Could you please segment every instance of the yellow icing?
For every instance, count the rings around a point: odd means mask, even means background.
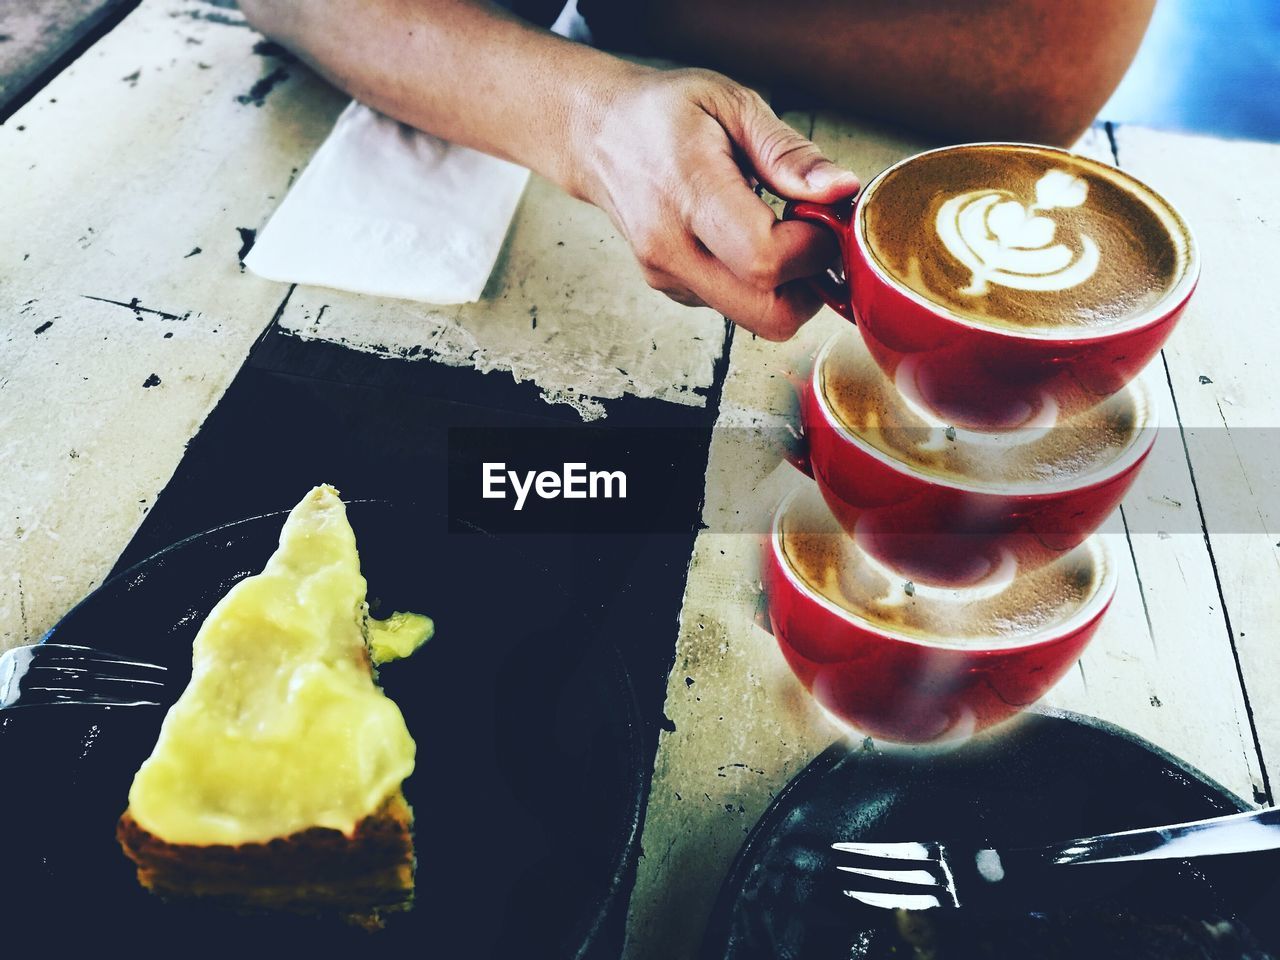
[[[415,746],[398,707],[374,684],[366,638],[366,585],[345,507],[332,486],[315,487],[291,512],[281,532],[279,546],[261,573],[237,583],[208,615],[193,644],[193,679],[165,717],[157,744],[136,775],[129,796],[130,815],[145,829],[168,842],[188,844],[241,844],[283,836],[318,825],[348,833],[395,792],[414,769]],[[400,614],[371,630],[384,654],[404,655],[429,637],[429,619]]]
[[[434,622],[429,618],[418,613],[396,612],[385,620],[367,619],[367,640],[373,663],[378,665],[409,656],[434,634]]]

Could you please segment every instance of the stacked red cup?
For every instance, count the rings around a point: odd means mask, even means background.
[[[789,203],[785,216],[825,224],[840,242],[844,272],[815,284],[826,302],[857,325],[824,345],[800,394],[805,452],[799,463],[816,481],[779,505],[768,540],[765,585],[772,628],[793,671],[831,715],[856,731],[892,741],[921,742],[960,738],[1008,718],[1043,695],[1076,661],[1109,607],[1118,579],[1115,561],[1096,532],[1126,493],[1155,441],[1157,407],[1140,373],[1163,345],[1195,287],[1199,266],[1195,244],[1182,217],[1152,189],[1109,165],[1053,148],[1015,144],[974,144],[934,150],[902,161],[875,177],[855,200],[839,206]]]

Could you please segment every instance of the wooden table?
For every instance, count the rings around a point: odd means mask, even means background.
[[[242,270],[238,257],[327,132],[345,99],[249,30],[234,11],[191,0],[147,0],[0,127],[0,178],[7,228],[1,233],[0,470],[0,648],[35,639],[118,564],[220,515],[216,507],[186,502],[195,466],[238,455],[223,426],[244,397],[234,385],[271,374],[321,394],[341,380],[375,392],[390,382],[422,386],[443,408],[489,404],[551,422],[677,421],[709,430],[702,532],[684,542],[673,568],[680,627],[650,641],[639,682],[652,719],[656,756],[625,955],[662,960],[692,956],[718,883],[746,833],[784,783],[835,737],[787,671],[770,636],[756,626],[756,535],[778,495],[802,480],[749,430],[711,428],[778,426],[788,409],[787,375],[842,321],[825,311],[791,343],[776,346],[733,330],[711,311],[679,308],[645,287],[626,247],[603,215],[533,177],[484,300],[462,308],[440,308],[266,282]],[[1280,147],[1097,125],[1078,147],[1148,179],[1184,210],[1203,247],[1203,284],[1155,369],[1163,428],[1150,463],[1108,529],[1124,565],[1117,603],[1080,665],[1051,693],[1050,702],[1124,725],[1184,758],[1247,799],[1272,803],[1269,763],[1280,757],[1280,532],[1279,306],[1272,276],[1280,247]],[[793,112],[787,119],[864,177],[926,144],[846,120]],[[245,488],[229,492],[223,511],[286,505],[249,503]],[[142,525],[154,505],[166,518]]]

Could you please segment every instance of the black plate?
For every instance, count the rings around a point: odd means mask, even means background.
[[[400,956],[553,958],[588,956],[601,928],[617,926],[615,908],[634,863],[645,780],[639,715],[617,648],[584,625],[582,606],[562,587],[570,572],[545,568],[509,538],[446,533],[444,515],[377,502],[349,505],[375,613],[403,609],[425,612],[436,620],[436,637],[414,657],[381,670],[382,685],[400,705],[418,745],[417,769],[404,788],[416,814],[417,894],[416,907],[375,936],[325,922],[233,917],[163,905],[139,888],[113,837],[133,773],[154,745],[162,710],[63,707],[0,713],[0,820],[8,834],[0,852],[0,898],[10,924],[53,931],[55,938],[129,943],[132,951],[167,953],[193,946],[239,950],[266,938],[304,950],[352,948],[362,956],[396,950]],[[113,649],[166,665],[179,685],[190,676],[190,644],[205,614],[234,582],[260,569],[276,545],[282,513],[234,523],[178,543],[115,577],[66,615],[46,639]]]
[[[927,840],[951,838],[1044,841],[1202,818],[1245,809],[1240,799],[1173,757],[1118,727],[1072,714],[1043,709],[949,753],[881,753],[837,743],[817,758],[780,793],[748,838],[722,888],[703,946],[703,960],[847,960],[876,938],[889,936],[893,914],[863,906],[841,895],[828,845],[835,840]],[[1238,914],[1263,943],[1276,953],[1275,904],[1280,865],[1274,854],[1199,860],[1194,869],[1180,863],[1163,870],[1152,893],[1161,904],[1190,903],[1220,915]]]

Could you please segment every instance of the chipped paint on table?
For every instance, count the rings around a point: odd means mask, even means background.
[[[107,572],[173,470],[185,447],[288,291],[242,272],[238,260],[243,231],[257,228],[331,123],[342,101],[323,84],[273,55],[248,28],[210,21],[208,6],[162,0],[145,3],[0,127],[0,182],[9,229],[0,238],[0,297],[6,323],[0,362],[0,517],[0,648],[38,637]],[[284,68],[291,76],[263,107],[240,101],[262,78]],[[227,21],[239,18],[233,11],[212,10]]]
[[[586,420],[598,419],[605,412],[601,400],[631,395],[703,407],[724,342],[723,320],[711,310],[681,307],[645,285],[629,248],[602,211],[572,198],[542,178],[532,176],[484,295],[478,303],[445,307],[400,300],[378,299],[334,290],[300,286],[280,320],[280,329],[301,338],[325,340],[384,355],[428,360],[485,371],[508,371],[517,381],[534,381],[548,402],[569,404]]]

